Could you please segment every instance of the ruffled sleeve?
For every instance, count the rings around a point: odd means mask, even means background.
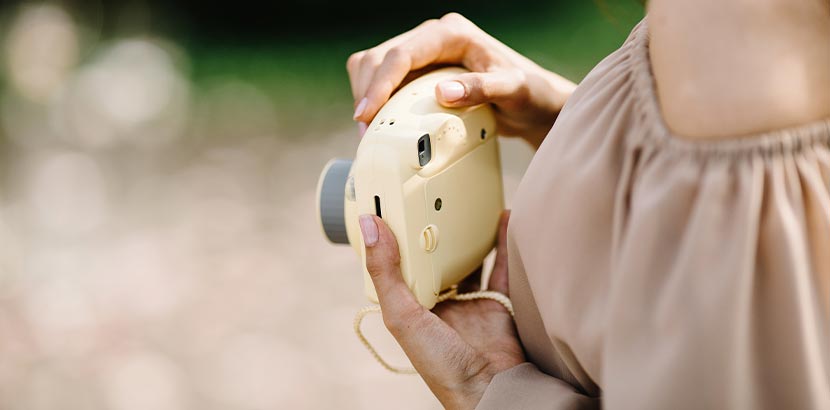
[[[496,377],[480,407],[520,403],[522,408],[571,408],[598,403],[609,409],[789,408],[830,409],[830,119],[762,134],[710,141],[692,140],[671,133],[661,117],[648,55],[648,33],[645,21],[635,28],[628,42],[598,65],[579,86],[530,165],[514,199],[510,228],[511,290],[519,333],[532,366],[514,368]]]
[[[542,372],[531,363],[525,363],[502,372],[495,376],[477,408],[478,410],[531,409],[600,409],[600,403],[598,399],[589,397],[576,391],[570,384]]]

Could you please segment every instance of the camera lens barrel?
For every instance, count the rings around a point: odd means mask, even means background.
[[[318,195],[319,203],[320,220],[324,233],[331,242],[339,244],[349,244],[346,228],[344,203],[345,197],[345,189],[348,177],[353,161],[346,159],[333,159],[327,165],[321,177],[321,181]]]

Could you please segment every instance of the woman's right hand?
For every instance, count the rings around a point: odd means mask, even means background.
[[[436,85],[436,97],[443,106],[460,107],[492,102],[496,110],[498,131],[501,135],[521,137],[538,147],[552,126],[563,105],[576,86],[568,80],[544,69],[487,34],[460,14],[450,13],[437,20],[429,20],[412,29],[373,48],[355,53],[348,58],[347,66],[355,103],[354,119],[360,123],[362,135],[367,125],[391,95],[404,81],[410,72],[435,64],[461,65],[472,71]]]

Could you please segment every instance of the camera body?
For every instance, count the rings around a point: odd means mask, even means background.
[[[493,108],[486,104],[462,108],[445,108],[436,101],[435,88],[438,83],[466,71],[460,68],[443,68],[419,77],[396,92],[375,117],[361,140],[354,160],[333,159],[324,168],[318,184],[318,214],[325,234],[333,243],[350,243],[363,260],[364,291],[370,300],[377,302],[377,296],[365,266],[364,247],[358,221],[360,214],[376,214],[384,220],[396,237],[400,252],[403,279],[423,306],[431,308],[435,305],[439,294],[459,282],[476,269],[495,244],[500,216],[504,206],[500,158]]]

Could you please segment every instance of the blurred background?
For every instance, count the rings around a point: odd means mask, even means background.
[[[347,56],[449,11],[460,11],[494,36],[548,68],[578,82],[594,64],[621,44],[644,10],[637,0],[500,2],[420,0],[415,2],[300,0],[273,2],[149,1],[111,2],[78,0],[53,2],[5,1],[0,6],[0,340],[0,410],[79,409],[436,409],[441,407],[418,377],[389,374],[374,361],[352,333],[353,314],[365,303],[358,261],[350,248],[333,246],[324,241],[315,216],[314,191],[319,171],[331,156],[351,157],[359,143],[345,66]],[[520,141],[503,140],[504,172],[508,202],[533,152]],[[365,331],[385,355],[403,365],[404,359],[375,316],[364,323]]]

